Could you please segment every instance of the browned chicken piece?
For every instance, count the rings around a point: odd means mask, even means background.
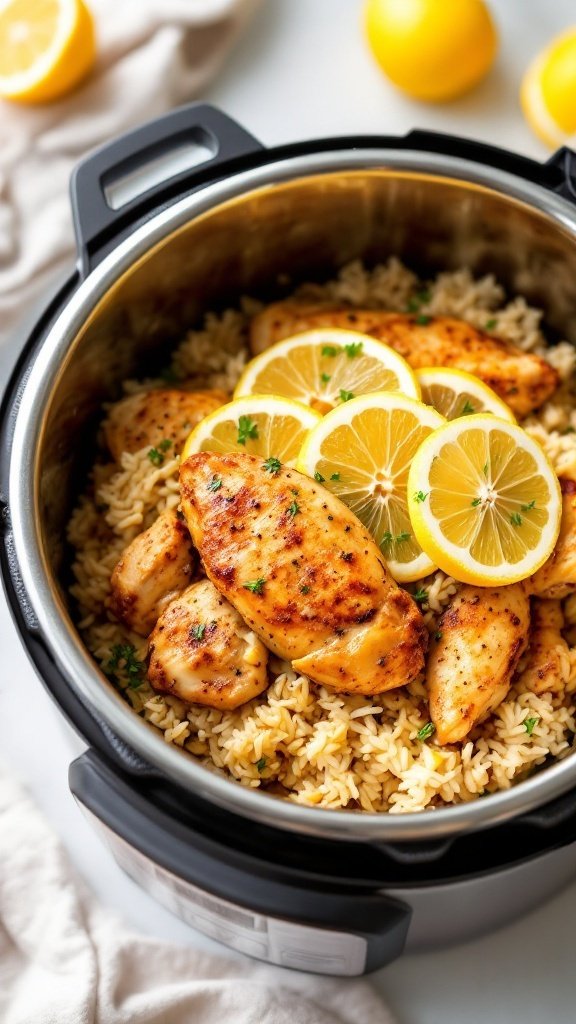
[[[175,510],[168,510],[160,515],[150,528],[138,535],[124,551],[112,574],[111,581],[111,608],[117,618],[135,632],[143,636],[148,636],[160,614],[173,598],[191,583],[198,561],[186,523],[180,519]]]
[[[251,321],[250,344],[255,355],[281,339],[306,330],[324,327],[333,327],[360,331],[381,340],[399,352],[414,369],[432,366],[454,367],[475,374],[493,389],[510,407],[518,418],[523,418],[543,404],[558,387],[559,377],[555,369],[541,357],[523,351],[510,342],[488,335],[462,320],[446,317],[420,317],[416,315],[321,305],[308,305],[289,300],[268,306]]]
[[[112,406],[103,425],[106,443],[114,459],[119,462],[122,452],[134,453],[144,447],[156,448],[164,442],[171,442],[168,452],[169,456],[180,451],[190,431],[204,418],[229,400],[229,396],[222,390],[213,390],[190,392],[172,389],[160,389],[136,394],[119,401]]]
[[[261,459],[245,454],[221,454],[202,452],[183,462],[180,475],[182,507],[209,578],[271,650],[293,663],[294,669],[338,691],[371,694],[401,686],[416,677],[422,669],[428,634],[416,603],[390,577],[379,550],[358,519],[344,504],[319,484],[296,471],[284,468],[272,474]]]
[[[530,636],[529,641],[529,661],[527,666],[517,678],[517,683],[520,689],[529,690],[537,694],[562,692],[565,684],[564,665],[566,661],[562,654],[568,655],[569,648],[561,633],[564,623],[564,617],[559,600],[544,600],[534,599],[532,603]]]
[[[562,515],[560,533],[552,555],[527,583],[530,593],[543,598],[563,598],[576,591],[576,481],[560,477],[562,496]]]
[[[522,584],[518,583],[506,587],[484,588],[467,585],[462,587],[440,619],[437,635],[439,639],[434,641],[427,662],[427,683],[429,694],[431,719],[436,728],[436,736],[441,744],[455,743],[464,739],[472,728],[500,704],[508,691],[514,671],[527,644],[530,621],[529,599]]]
[[[267,670],[268,652],[256,635],[248,628],[234,608],[224,598],[206,578],[192,585],[169,604],[160,617],[150,637],[148,678],[154,689],[177,697],[183,700],[225,710],[234,709],[262,693],[268,686]]]

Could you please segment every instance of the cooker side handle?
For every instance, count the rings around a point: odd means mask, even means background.
[[[207,104],[194,103],[176,109],[161,117],[146,123],[94,151],[75,168],[70,183],[71,200],[80,272],[85,277],[119,241],[134,230],[135,226],[194,189],[222,177],[222,166],[262,151],[263,147],[254,137],[221,111]]]

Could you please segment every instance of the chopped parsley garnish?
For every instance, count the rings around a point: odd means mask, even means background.
[[[114,644],[111,649],[111,657],[106,666],[111,673],[120,668],[126,674],[130,688],[137,689],[143,683],[146,666],[145,662],[139,661],[136,657],[136,648],[131,644]]]
[[[418,503],[423,503],[426,499],[428,495],[428,492],[424,492],[420,490],[414,493],[414,501]]]
[[[430,323],[432,318],[428,315],[423,314],[419,313],[415,318],[415,324],[424,326]]]
[[[321,352],[322,356],[330,357],[334,357],[339,354],[340,350],[339,346],[323,345]]]
[[[416,293],[416,298],[419,303],[428,303],[431,298],[431,292],[427,289],[423,289]]]
[[[164,455],[158,449],[153,447],[148,451],[147,456],[150,462],[154,465],[159,467],[163,464],[164,460]]]
[[[532,716],[525,719],[523,723],[526,731],[531,736],[536,725],[540,720],[539,716]]]
[[[412,595],[413,599],[418,603],[423,603],[427,602],[428,598],[428,592],[426,588],[419,587]]]
[[[576,433],[576,429],[573,426],[569,426],[562,431],[563,435],[571,434]]]
[[[461,415],[467,415],[472,414],[476,412],[475,408],[469,400],[466,400],[462,409]]]
[[[300,512],[300,508],[296,501],[293,501],[289,507],[288,513],[293,519]]]
[[[331,473],[330,480],[335,481],[339,481],[340,479],[340,472],[336,472],[332,474]]]
[[[486,322],[485,326],[485,330],[490,331],[495,329],[497,325],[498,322],[496,318],[491,318]]]
[[[202,641],[206,628],[205,624],[199,624],[191,628],[190,633],[193,639],[198,641]]]
[[[238,426],[237,443],[240,444],[245,445],[248,439],[258,439],[259,436],[257,424],[247,415],[243,415],[239,417]]]
[[[486,462],[483,467],[483,473],[486,477],[488,475],[489,465],[489,464],[490,463]]]
[[[411,533],[409,532],[402,532],[395,537],[395,541],[398,543],[406,541],[410,539],[411,537]]]
[[[479,496],[471,501],[471,505],[472,507],[476,507],[481,504],[482,499]]]
[[[280,470],[282,466],[281,461],[274,457],[269,457],[264,463],[262,468],[273,475],[277,474]]]
[[[417,739],[425,741],[431,737],[435,731],[435,726],[432,722],[428,722],[418,731],[417,735]]]
[[[321,379],[322,383],[326,384],[327,383],[331,380],[331,375],[328,374],[323,372],[321,375]]]
[[[510,516],[510,521],[513,525],[518,526],[522,525],[522,516],[517,512],[513,512]]]
[[[172,445],[172,440],[168,439],[164,439],[158,444],[158,448],[164,453],[168,451]]]
[[[413,297],[408,300],[406,307],[408,312],[417,313],[420,307],[420,302],[417,297]]]
[[[344,389],[340,389],[339,395],[342,402],[347,402],[355,397],[353,392]]]
[[[263,755],[256,763],[256,767],[259,773],[260,773],[265,769],[267,762],[267,757]]]
[[[434,636],[435,641],[439,642],[442,639],[443,635],[442,631],[437,631]]]
[[[533,500],[526,504],[521,505],[521,510],[522,512],[526,512],[530,511],[534,509],[536,504],[536,500],[534,498]]]
[[[208,491],[215,492],[221,488],[222,484],[222,479],[215,475],[213,475],[211,480],[208,486]]]
[[[311,588],[307,585],[303,585],[299,587],[302,594],[308,594]]]
[[[393,540],[393,536],[391,532],[390,531],[386,531],[383,535],[381,543],[381,546],[385,544],[390,544]]]
[[[381,546],[385,544],[396,543],[400,543],[409,540],[412,534],[408,532],[402,532],[395,537],[391,532],[387,531],[382,536]]]
[[[362,351],[363,347],[363,342],[355,342],[344,345],[344,350],[348,358],[354,358],[359,355]]]
[[[266,582],[266,578],[259,578],[255,580],[249,581],[242,584],[243,588],[248,590],[255,594],[259,595],[263,593],[263,589]]]
[[[319,471],[315,471],[314,474],[314,478],[317,482],[321,483],[325,482],[325,478]]]

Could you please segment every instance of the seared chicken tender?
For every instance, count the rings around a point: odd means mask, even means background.
[[[196,570],[198,561],[186,523],[180,519],[175,510],[168,510],[161,514],[150,528],[138,535],[124,551],[112,574],[111,581],[111,607],[117,618],[135,632],[143,636],[148,636],[160,614],[173,598],[190,584]]]
[[[154,689],[177,697],[187,702],[192,702],[223,710],[234,709],[262,693],[268,685],[266,667],[269,653],[256,635],[248,628],[234,608],[222,597],[209,580],[205,579],[192,585],[168,605],[159,619],[150,637],[148,678]]]
[[[562,515],[560,533],[552,555],[527,583],[532,594],[545,598],[563,598],[576,591],[576,481],[560,477],[562,496]]]
[[[562,636],[561,631],[564,625],[564,617],[559,600],[545,600],[533,599],[532,604],[528,665],[518,677],[517,681],[520,688],[531,691],[537,694],[562,692],[566,681],[565,668],[569,651],[568,645]]]
[[[294,669],[338,691],[374,694],[400,686],[413,679],[422,670],[428,635],[420,612],[413,600],[394,583],[375,544],[353,512],[322,486],[291,468],[270,472],[262,460],[246,454],[201,452],[183,462],[180,474],[182,507],[208,576],[273,652],[292,662]]]
[[[462,320],[446,317],[420,317],[416,315],[321,305],[308,305],[289,300],[268,306],[252,320],[249,343],[255,355],[281,339],[306,330],[325,327],[334,327],[360,331],[381,340],[401,354],[414,369],[432,366],[454,367],[474,374],[492,388],[510,407],[519,418],[524,417],[542,405],[558,387],[559,377],[556,370],[541,357],[523,351],[510,342],[486,334]]]
[[[529,599],[522,583],[499,588],[484,588],[467,585],[462,587],[440,619],[437,636],[429,653],[426,676],[429,695],[431,719],[435,726],[437,739],[442,744],[456,743],[464,739],[473,727],[501,703],[508,691],[514,671],[527,644],[530,621]]]
[[[228,395],[223,390],[213,390],[190,392],[172,389],[159,389],[132,395],[113,405],[103,426],[106,443],[114,459],[118,462],[123,452],[133,453],[144,447],[154,448],[166,441],[172,442],[168,453],[171,455],[180,451],[190,431],[204,418],[229,400]]]

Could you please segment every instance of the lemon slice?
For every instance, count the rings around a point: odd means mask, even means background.
[[[406,361],[392,349],[380,341],[358,332],[332,328],[307,331],[283,340],[267,349],[248,364],[234,392],[236,398],[250,394],[279,394],[303,402],[323,413],[359,395],[376,391],[398,391],[416,399],[420,398],[420,390],[414,373]]]
[[[92,17],[82,0],[10,0],[0,4],[0,95],[11,100],[34,103],[52,100],[71,90],[87,73],[93,65],[95,56],[95,41]]]
[[[416,371],[416,375],[421,388],[423,402],[433,407],[447,419],[451,420],[471,414],[488,412],[515,423],[515,417],[505,402],[481,380],[468,372],[452,368],[430,367]]]
[[[538,569],[551,554],[558,536],[562,506],[559,482],[543,450],[518,426],[484,413],[451,421],[430,435],[416,453],[408,478],[409,508],[413,531],[426,554],[443,570],[460,581],[484,586],[509,584],[528,577]]]
[[[413,581],[433,571],[435,564],[422,550],[411,527],[408,510],[407,489],[409,468],[417,449],[427,436],[446,421],[432,408],[399,394],[379,392],[354,399],[328,413],[305,439],[296,467],[316,479],[339,497],[363,522],[379,545],[392,575],[401,582]]]
[[[200,451],[224,453],[235,451],[244,452],[267,459],[272,458],[290,466],[294,466],[300,449],[310,430],[323,420],[321,415],[299,403],[279,396],[261,395],[239,399],[222,406],[203,419],[188,436],[182,452],[182,460]]]

